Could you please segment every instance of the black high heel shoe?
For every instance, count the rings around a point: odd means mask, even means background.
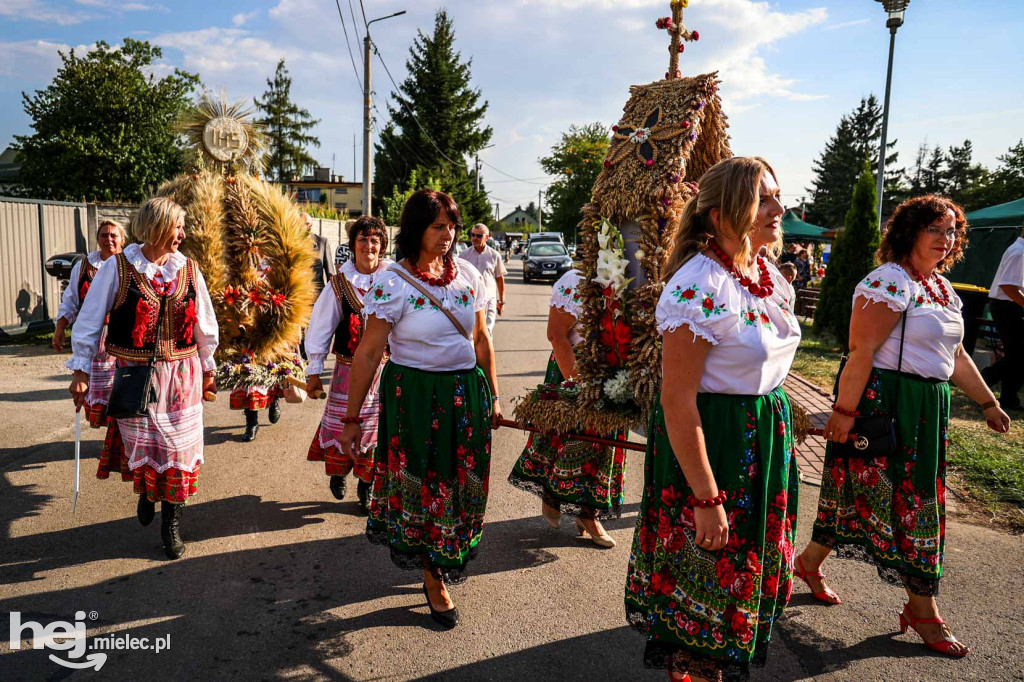
[[[434,608],[432,604],[425,582],[422,587],[433,620],[444,627],[448,629],[456,627],[460,620],[457,606],[447,611],[439,611]]]

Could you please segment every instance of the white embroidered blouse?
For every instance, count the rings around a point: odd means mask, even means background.
[[[944,306],[933,300],[926,288],[914,279],[898,264],[886,263],[873,270],[856,288],[854,294],[854,307],[864,307],[870,302],[881,302],[897,313],[907,312],[902,371],[923,377],[948,381],[954,371],[956,347],[963,341],[964,331],[961,300],[948,280],[940,275],[936,275],[950,295],[949,305]],[[898,321],[888,338],[876,352],[873,365],[883,369],[897,370],[902,321]],[[929,284],[935,294],[942,296],[938,286],[933,278]]]
[[[68,369],[90,372],[91,362],[96,353],[106,316],[113,306],[120,282],[116,264],[108,264],[97,271],[72,331],[72,358],[65,364]],[[216,370],[216,365],[213,356],[218,344],[218,326],[213,307],[203,275],[197,267],[195,271],[196,311],[198,318],[194,335],[198,348],[198,354],[204,371]],[[163,266],[151,262],[144,256],[138,244],[129,244],[123,252],[130,265],[150,280],[162,283],[175,282],[179,271],[187,263],[187,258],[179,252],[172,253]],[[107,263],[113,263],[113,259],[108,259]],[[168,293],[173,293],[173,287]]]
[[[485,310],[487,301],[482,275],[471,265],[462,259],[455,259],[457,271],[455,279],[446,287],[435,286],[420,282],[446,309],[452,312],[470,335],[469,339],[461,335],[450,319],[417,290],[393,271],[403,266],[394,264],[376,276],[370,289],[364,298],[366,318],[373,315],[392,324],[389,341],[392,362],[426,371],[446,371],[471,369],[476,366],[476,352],[472,338],[476,311]]]
[[[684,326],[695,336],[711,342],[699,388],[700,392],[746,395],[765,395],[783,383],[791,367],[801,336],[799,324],[792,310],[793,290],[773,264],[767,265],[775,286],[773,294],[765,300],[754,296],[717,262],[702,254],[697,254],[683,265],[668,282],[655,309],[658,328],[661,333],[673,332]]]
[[[69,284],[65,289],[58,310],[58,319],[62,318],[67,319],[69,324],[74,324],[82,304],[79,295],[79,280],[83,265],[83,260],[79,260],[73,266],[69,278]],[[100,258],[100,250],[89,252],[85,260],[93,267],[98,269],[104,261]]]
[[[324,362],[331,350],[331,341],[342,315],[342,307],[332,287],[327,285],[320,294],[314,306],[305,337],[305,347],[308,359],[307,374],[320,374],[323,370]],[[382,259],[373,273],[365,274],[358,271],[353,260],[346,261],[338,271],[347,278],[360,295],[364,296],[371,286],[374,277],[385,270],[393,262],[388,259]]]
[[[553,308],[559,308],[570,314],[577,319],[577,324],[572,327],[569,337],[570,345],[575,346],[583,340],[580,331],[579,319],[582,311],[582,299],[579,287],[582,277],[580,271],[576,269],[571,269],[555,282],[550,299],[549,306]]]

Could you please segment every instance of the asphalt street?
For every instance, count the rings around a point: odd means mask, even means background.
[[[504,481],[526,441],[525,432],[504,428],[494,434],[489,505],[481,552],[468,582],[452,591],[464,619],[454,631],[440,631],[429,618],[419,573],[396,569],[383,548],[367,543],[354,498],[339,503],[331,497],[322,465],[305,460],[324,402],[285,405],[282,422],[268,426],[264,410],[258,440],[242,444],[243,414],[228,410],[226,395],[205,410],[207,452],[197,495],[187,506],[182,523],[188,552],[177,562],[163,558],[158,520],[145,529],[137,523],[131,484],[94,478],[103,432],[88,429],[83,444],[82,489],[76,514],[72,515],[73,417],[63,360],[42,347],[0,347],[0,619],[0,680],[88,679],[121,680],[251,679],[260,680],[663,680],[664,673],[642,669],[643,639],[625,625],[622,596],[627,559],[642,483],[642,453],[629,454],[624,517],[606,524],[619,546],[606,551],[577,539],[568,518],[559,532],[550,530],[539,515],[539,500]],[[819,606],[800,583],[782,621],[765,670],[753,672],[754,680],[1024,680],[1024,539],[983,527],[950,521],[941,606],[955,633],[975,650],[966,660],[952,661],[924,649],[914,635],[898,635],[896,616],[903,592],[881,582],[870,567],[843,560],[825,564],[844,605]],[[518,261],[511,262],[507,312],[494,330],[502,395],[507,402],[541,381],[549,351],[545,333],[549,284],[521,284]],[[156,639],[170,635],[169,650],[113,650],[100,671],[65,669],[48,658],[49,651],[10,647],[8,612],[44,625],[73,619],[82,610],[89,637],[111,635]],[[800,543],[809,537],[818,489],[808,485],[801,490]]]

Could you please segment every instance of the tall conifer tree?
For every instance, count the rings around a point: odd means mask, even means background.
[[[265,128],[268,139],[268,152],[266,160],[266,167],[273,178],[280,182],[291,180],[294,176],[301,176],[304,169],[316,165],[316,161],[308,152],[308,146],[320,147],[319,139],[307,132],[321,121],[312,117],[307,110],[299,108],[291,99],[290,91],[292,80],[285,65],[285,59],[280,59],[274,77],[267,80],[268,90],[264,92],[262,99],[254,99],[255,106],[266,115],[259,121]]]
[[[381,132],[379,141],[375,146],[375,197],[390,197],[397,186],[399,192],[414,188],[407,187],[414,169],[418,169],[418,178],[434,177],[446,193],[451,194],[461,208],[465,222],[486,221],[492,213],[485,191],[475,191],[475,174],[469,170],[466,158],[488,145],[493,131],[482,123],[488,106],[481,98],[481,92],[471,86],[471,59],[463,61],[461,54],[455,49],[455,35],[452,21],[443,9],[435,15],[434,32],[428,36],[420,31],[410,51],[406,66],[408,74],[392,97],[394,101],[388,105],[390,121]]]

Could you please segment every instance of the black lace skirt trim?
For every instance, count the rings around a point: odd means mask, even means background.
[[[749,664],[713,659],[692,651],[680,645],[653,641],[647,641],[644,652],[644,667],[651,669],[661,669],[683,674],[702,677],[713,682],[737,682],[749,679],[751,666],[760,668],[766,665],[769,642],[759,643]],[[627,605],[626,610],[626,619],[630,627],[646,636],[647,632],[646,614]]]
[[[540,497],[548,506],[558,510],[562,513],[571,516],[587,519],[616,519],[621,517],[621,505],[613,502],[611,509],[605,510],[599,510],[587,505],[562,501],[556,498],[542,485],[532,480],[522,478],[511,472],[508,478],[508,482],[515,487]]]
[[[467,570],[469,562],[478,557],[478,547],[475,547],[468,552],[465,563],[458,567],[438,565],[430,561],[427,555],[423,553],[410,553],[400,552],[390,545],[388,533],[366,529],[366,537],[371,543],[387,547],[390,552],[391,561],[399,568],[403,570],[421,570],[428,569],[439,579],[448,586],[462,585],[468,579]]]
[[[933,597],[939,594],[940,578],[925,578],[905,574],[897,569],[880,563],[873,554],[860,544],[840,542],[834,535],[816,529],[812,534],[811,541],[831,549],[837,558],[861,561],[874,566],[881,580],[890,584],[908,589],[914,595],[926,597]]]

